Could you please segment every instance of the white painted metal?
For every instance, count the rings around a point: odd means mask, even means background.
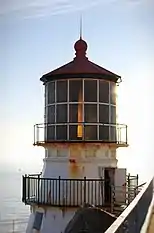
[[[124,168],[119,168],[115,169],[114,183],[115,185],[115,201],[118,203],[125,203],[126,197],[126,169]]]

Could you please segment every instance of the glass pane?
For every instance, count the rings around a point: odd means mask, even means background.
[[[54,134],[55,136],[55,126],[50,126],[50,125],[46,127],[45,132],[45,141],[51,141],[55,139]]]
[[[47,123],[47,108],[49,107],[45,107],[44,114],[44,122]]]
[[[76,104],[70,104],[69,107],[69,122],[71,122],[76,123],[78,120],[78,105]]]
[[[85,121],[83,119],[83,104],[81,103],[82,104],[78,103],[80,104],[70,104],[69,107],[69,122],[78,123],[76,122],[81,122]]]
[[[52,106],[48,106],[47,109],[48,115],[47,122],[50,123],[54,123],[55,121],[55,105],[50,105]]]
[[[84,130],[84,136],[85,140],[97,140],[97,126],[93,125],[95,126],[91,125],[85,125]]]
[[[99,129],[99,140],[109,141],[109,126],[100,126]]]
[[[111,126],[110,129],[110,138],[111,140],[110,141],[116,142],[117,139],[116,134],[116,126]]]
[[[104,105],[100,104],[99,107],[99,122],[102,123],[109,123],[109,106],[108,105]]]
[[[66,80],[64,81],[57,81],[57,102],[67,102],[67,81]]]
[[[111,122],[112,124],[116,124],[116,107],[112,106],[110,106],[111,112]]]
[[[83,101],[83,95],[82,97],[83,90],[82,86],[83,80],[79,79],[81,80],[70,80],[69,83],[69,102],[76,102]]]
[[[101,80],[99,82],[99,101],[103,103],[109,103],[109,83],[105,81]]]
[[[47,90],[48,94],[48,104],[51,104],[55,102],[55,82],[50,82],[47,84],[47,88],[48,92]]]
[[[85,122],[90,123],[97,123],[97,105],[95,104],[85,104],[84,106],[84,110]]]
[[[110,103],[112,104],[116,104],[116,84],[112,82],[110,82]]]
[[[67,126],[65,125],[59,125],[57,126],[56,127],[56,139],[59,140],[67,140]]]
[[[67,121],[67,104],[60,104],[58,105],[57,105],[56,120],[57,123],[66,123]]]
[[[97,80],[85,80],[84,83],[84,101],[87,102],[97,102]]]
[[[70,125],[69,128],[69,139],[72,140],[82,140],[82,133],[81,135],[79,134],[78,133],[78,126],[76,125]],[[83,128],[82,128],[82,132],[83,132]],[[81,126],[82,127],[82,124]]]
[[[45,85],[45,91],[44,95],[45,99],[45,107],[48,103],[48,88],[46,83]]]

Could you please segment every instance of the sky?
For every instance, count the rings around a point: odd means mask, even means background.
[[[0,0],[0,79],[1,83],[0,88],[0,106],[1,110],[0,119],[1,128],[0,135],[0,145],[1,149],[0,166],[1,170],[10,169],[16,169],[20,168],[25,171],[32,172],[41,170],[42,166],[42,160],[44,156],[44,148],[33,147],[33,125],[37,123],[42,123],[44,116],[44,91],[43,86],[39,79],[42,75],[74,59],[75,53],[73,48],[75,41],[79,39],[79,20],[81,13],[83,20],[83,38],[88,42],[88,48],[87,55],[90,60],[122,76],[122,82],[118,88],[118,122],[128,124],[128,138],[129,148],[118,149],[119,167],[127,167],[129,171],[134,174],[138,173],[144,180],[154,174],[153,135],[154,126],[153,121],[153,107],[152,100],[154,96],[152,88],[154,69],[154,0],[100,0],[96,1],[92,0],[43,0],[29,0],[25,1],[21,0]]]

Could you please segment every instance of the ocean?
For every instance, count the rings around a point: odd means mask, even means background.
[[[25,206],[22,202],[22,176],[21,172],[1,172],[0,170],[0,233],[23,233],[25,232],[29,214],[30,213],[29,206]]]

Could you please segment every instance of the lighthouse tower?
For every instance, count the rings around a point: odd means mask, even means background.
[[[112,203],[112,187],[123,187],[126,181],[126,169],[118,169],[117,164],[116,151],[118,147],[127,147],[127,126],[122,124],[118,124],[116,120],[116,90],[117,84],[121,81],[121,77],[113,73],[90,61],[86,55],[88,44],[81,38],[74,44],[75,56],[73,60],[65,65],[42,76],[40,80],[42,81],[45,87],[45,114],[44,123],[35,125],[34,140],[34,145],[45,147],[45,155],[43,169],[41,174],[25,176],[23,180],[23,201],[31,206],[31,212],[26,233],[38,232],[43,233],[59,233],[64,232],[65,228],[77,209],[86,203],[102,208],[106,206],[110,207]],[[114,200],[122,197],[115,193]]]

